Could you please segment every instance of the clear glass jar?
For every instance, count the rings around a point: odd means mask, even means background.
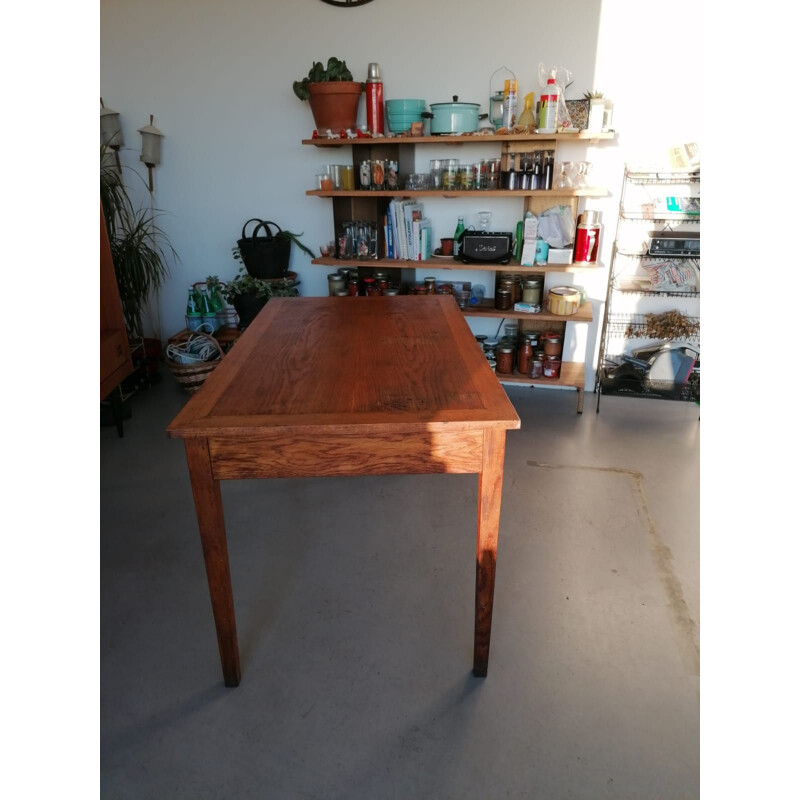
[[[496,359],[497,363],[496,370],[497,373],[509,374],[513,373],[514,365],[514,348],[510,345],[502,345],[497,348],[497,354]]]

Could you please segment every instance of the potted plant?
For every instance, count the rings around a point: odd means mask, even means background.
[[[247,221],[242,230],[242,237],[232,251],[234,259],[241,262],[250,275],[255,278],[268,279],[284,277],[288,270],[292,242],[313,258],[315,254],[298,239],[304,234],[296,234],[287,230],[282,230],[276,223],[255,218]],[[250,222],[258,223],[250,236],[246,236],[246,229]],[[263,230],[263,235],[258,234]]]
[[[232,304],[236,310],[239,317],[239,328],[243,330],[251,323],[271,297],[299,297],[299,283],[296,273],[290,272],[284,277],[276,279],[263,279],[254,277],[242,266],[235,278],[222,287],[222,294],[224,299]]]
[[[108,160],[105,146],[101,146],[100,159],[100,194],[125,323],[130,337],[143,338],[142,313],[151,294],[158,290],[169,273],[167,255],[177,259],[177,254],[163,231],[156,223],[157,213],[153,213],[147,208],[136,210],[121,177],[112,159]]]
[[[314,62],[308,76],[299,81],[293,81],[293,91],[299,99],[309,101],[317,131],[321,133],[327,130],[337,132],[342,129],[355,129],[359,99],[364,87],[362,83],[353,80],[352,74],[344,61],[330,57],[325,68],[321,62]]]

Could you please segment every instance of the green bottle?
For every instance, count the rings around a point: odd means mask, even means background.
[[[186,321],[187,329],[191,331],[197,330],[202,322],[202,316],[199,308],[197,296],[194,285],[189,285],[186,313]]]
[[[464,217],[459,215],[458,219],[458,223],[454,233],[453,252],[453,256],[457,257],[461,249],[460,244],[460,236],[465,232]]]

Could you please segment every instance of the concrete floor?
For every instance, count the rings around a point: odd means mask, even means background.
[[[584,415],[575,414],[575,394],[555,390],[506,387],[522,421],[522,431],[508,433],[489,677],[471,676],[476,476],[413,476],[228,482],[223,487],[243,674],[239,688],[224,689],[182,441],[169,440],[163,430],[187,398],[166,372],[161,383],[135,396],[123,439],[111,428],[101,428],[101,790],[107,800],[182,798],[366,798],[372,799],[617,798],[672,800],[699,797],[699,408],[694,404],[606,397],[598,416],[589,392]]]

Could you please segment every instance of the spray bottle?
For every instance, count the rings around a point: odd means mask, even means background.
[[[507,128],[512,128],[516,122],[517,94],[517,80],[515,79],[506,79],[504,83],[503,116],[503,126]]]
[[[518,119],[517,124],[520,126],[535,126],[535,121],[533,111],[534,93],[532,92],[525,95],[524,100],[524,108]]]

